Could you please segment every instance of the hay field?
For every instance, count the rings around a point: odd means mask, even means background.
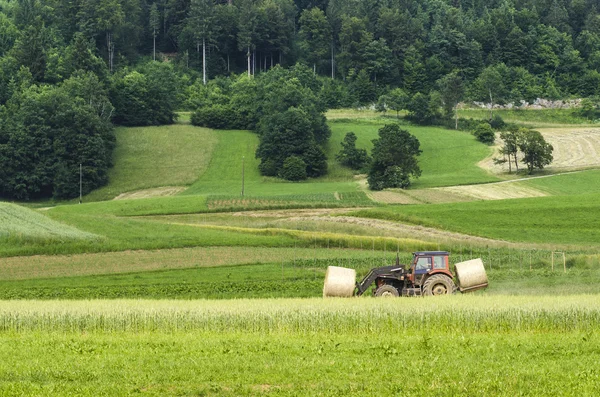
[[[554,148],[553,155],[553,162],[545,168],[546,172],[563,172],[600,167],[600,128],[586,127],[555,127],[549,128],[540,128],[539,130],[545,138]],[[500,165],[494,164],[493,159],[500,156],[499,151],[502,143],[497,135],[496,143],[492,148],[494,154],[479,162],[479,166],[488,171],[494,174],[504,174],[508,173],[508,164]],[[526,169],[525,164],[520,164],[520,169]],[[515,172],[513,164],[513,174]]]
[[[356,394],[399,395],[520,395],[525,391],[532,395],[594,395],[600,386],[596,363],[600,357],[600,338],[595,330],[600,326],[599,297],[586,295],[569,297],[508,297],[456,296],[438,299],[346,299],[199,301],[112,301],[0,302],[0,355],[12,358],[0,361],[0,394],[5,395],[187,395],[349,395]],[[398,371],[399,361],[411,360]]]

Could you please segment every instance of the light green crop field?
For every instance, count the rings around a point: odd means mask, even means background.
[[[423,173],[420,178],[413,181],[413,188],[421,188],[490,182],[500,180],[479,167],[476,164],[491,154],[491,149],[487,146],[480,143],[469,133],[432,127],[426,127],[402,126],[419,139],[423,153],[419,157],[419,163]],[[347,132],[354,132],[357,136],[357,147],[366,148],[369,152],[372,148],[372,140],[378,138],[378,129],[383,126],[384,122],[337,122],[331,124],[333,134],[330,140],[330,155],[339,151],[341,147],[340,143]]]
[[[539,243],[560,245],[589,246],[598,247],[600,240],[600,218],[596,217],[600,195],[595,194],[490,201],[406,206],[397,206],[357,211],[354,215],[364,217],[389,220],[433,227],[472,235],[517,242]]]
[[[571,297],[506,297],[456,296],[438,299],[338,299],[199,301],[110,301],[0,302],[0,355],[11,358],[0,362],[0,394],[5,395],[234,395],[448,395],[488,396],[493,395],[594,395],[600,386],[599,371],[596,364],[600,358],[600,338],[596,331],[600,325],[599,296],[580,295]]]
[[[123,193],[143,189],[171,186],[186,186],[192,184],[208,167],[217,139],[214,132],[208,129],[177,124],[168,126],[152,127],[120,128],[116,129],[117,144],[114,152],[114,166],[109,172],[110,184],[91,193],[84,198],[85,202],[112,199]]]
[[[0,247],[5,244],[20,244],[28,242],[45,243],[59,243],[63,241],[94,240],[98,238],[96,235],[84,232],[75,228],[62,223],[57,222],[35,211],[13,204],[0,202]]]

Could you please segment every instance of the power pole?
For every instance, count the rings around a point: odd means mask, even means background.
[[[82,202],[82,164],[80,164],[80,179],[79,177],[80,193],[79,204],[83,203]]]
[[[243,156],[242,161],[242,185],[241,196],[244,196],[244,192],[245,178],[245,156]]]

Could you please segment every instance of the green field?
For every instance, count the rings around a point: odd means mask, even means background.
[[[206,169],[210,161],[217,140],[212,130],[186,125],[173,125],[169,126],[126,128],[116,128],[117,145],[113,155],[114,161],[114,166],[109,173],[110,184],[91,193],[84,198],[85,202],[112,199],[123,193],[144,189],[171,186],[187,186],[194,182]]]
[[[574,114],[574,109],[533,109],[529,110],[513,109],[494,109],[493,115],[499,115],[506,122],[522,124],[532,127],[546,127],[555,126],[576,125],[580,126],[587,125],[594,125],[591,121],[587,119]],[[485,120],[489,120],[489,110],[485,109],[459,109],[459,117]]]
[[[533,179],[518,183],[541,190],[551,195],[575,195],[593,193],[600,193],[600,170],[590,170],[553,176],[549,177]]]
[[[313,300],[151,301],[0,302],[0,355],[11,358],[0,363],[0,393],[28,395],[120,395],[135,394],[158,395],[342,395],[372,393],[380,395],[518,395],[524,393],[534,395],[594,395],[600,384],[596,367],[600,343],[596,330],[600,324],[598,296],[540,297],[534,301],[527,297],[502,297],[457,296],[446,299],[362,300]],[[411,361],[398,370],[399,361]]]
[[[84,232],[73,227],[54,221],[40,213],[14,204],[0,202],[0,250],[3,245],[14,244],[32,243],[47,244],[58,244],[65,241],[97,240],[98,236],[93,234]]]
[[[469,133],[430,127],[410,127],[402,127],[407,129],[419,139],[423,152],[419,158],[419,164],[422,170],[422,176],[414,181],[412,187],[416,189],[433,187],[480,183],[496,181],[500,180],[478,167],[477,163],[491,154],[490,148],[480,143]],[[341,147],[340,143],[347,132],[354,132],[357,136],[357,146],[371,150],[372,146],[372,140],[378,138],[378,129],[383,126],[384,122],[357,122],[337,122],[331,124],[333,134],[330,140],[329,156],[339,151]]]
[[[598,194],[583,194],[575,196],[561,196],[506,200],[407,206],[398,206],[358,211],[353,215],[421,225],[473,235],[516,242],[552,244],[558,246],[575,245],[598,247],[600,240],[600,219],[592,215],[597,213]]]

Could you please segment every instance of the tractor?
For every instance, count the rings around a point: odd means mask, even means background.
[[[449,252],[443,251],[425,251],[413,253],[413,259],[409,266],[401,265],[397,255],[395,266],[385,266],[371,269],[367,275],[357,284],[354,295],[358,296],[362,295],[374,284],[374,295],[379,297],[394,296],[424,296],[453,294],[458,289],[463,292],[468,292],[488,287],[487,278],[480,283],[463,288],[458,288],[454,282],[454,275],[449,264]]]

